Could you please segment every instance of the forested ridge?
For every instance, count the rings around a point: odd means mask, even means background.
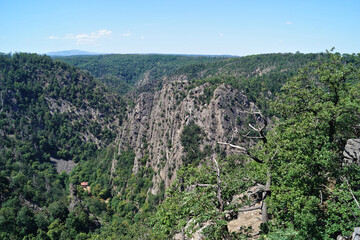
[[[177,55],[116,55],[84,56],[56,57],[56,59],[78,67],[83,70],[87,71],[106,85],[111,89],[121,94],[125,94],[133,90],[137,92],[150,90],[153,91],[161,87],[164,76],[172,77],[185,76],[191,80],[194,86],[207,82],[214,83],[213,87],[222,83],[230,84],[232,87],[240,89],[246,93],[250,100],[258,104],[264,110],[270,108],[267,104],[268,100],[274,96],[273,93],[278,92],[285,81],[294,75],[298,69],[311,62],[326,58],[325,54],[321,53],[317,54],[288,53],[282,54],[264,54],[242,57],[179,56]]]
[[[92,75],[100,80],[120,94],[125,94],[134,89],[136,85],[143,81],[147,83],[155,82],[164,76],[171,73],[184,66],[210,62],[226,59],[226,57],[206,57],[201,56],[197,57],[177,55],[155,55],[151,54],[147,55],[131,55],[125,54],[123,55],[115,54],[110,55],[88,56],[79,56],[61,57],[55,58],[71,65],[76,66],[83,70],[89,71]]]
[[[42,229],[48,231],[48,226],[58,218],[57,214],[67,214],[66,202],[69,176],[64,172],[59,175],[49,158],[71,160],[75,162],[85,161],[92,157],[100,148],[109,144],[115,139],[117,126],[122,113],[126,108],[125,102],[111,94],[92,77],[66,64],[52,61],[49,57],[21,53],[12,55],[0,55],[1,99],[1,166],[1,221],[2,239],[22,238],[28,235],[43,235]],[[65,220],[67,215],[62,215],[60,219]],[[51,212],[53,206],[55,213]]]
[[[0,135],[0,239],[170,239],[175,236],[189,238],[195,233],[207,239],[335,239],[339,236],[350,236],[355,227],[359,226],[360,208],[357,200],[360,196],[359,164],[348,164],[344,162],[343,152],[348,139],[359,138],[360,96],[360,83],[359,56],[328,52],[319,54],[268,54],[234,58],[148,55],[115,55],[70,57],[52,59],[46,56],[21,53],[0,55],[1,102]],[[208,106],[218,98],[214,93],[221,87],[247,95],[249,107],[241,113],[247,118],[233,119],[242,129],[234,129],[234,136],[213,144],[217,147],[201,146],[206,137],[200,123],[191,117],[181,132],[181,146],[175,146],[170,140],[165,143],[169,149],[183,149],[181,165],[171,186],[166,189],[164,181],[154,182],[154,176],[162,174],[151,165],[149,140],[143,135],[141,143],[142,156],[134,173],[136,151],[132,147],[118,148],[120,131],[130,112],[137,110],[137,99],[140,94],[154,95],[166,85],[175,87],[175,98],[180,108],[186,99],[193,97],[198,108]],[[241,227],[234,232],[228,224],[250,208],[256,208],[263,220],[257,233],[252,227]],[[58,173],[51,159],[77,162],[71,173]],[[255,186],[259,186],[258,200],[248,197],[245,193]],[[164,123],[165,109],[157,121],[159,126]],[[229,116],[224,113],[222,120],[230,122]],[[242,145],[236,145],[236,139],[241,139]],[[152,192],[154,183],[158,191]],[[127,131],[130,138],[134,133]]]

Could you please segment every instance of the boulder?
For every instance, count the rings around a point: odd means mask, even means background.
[[[350,139],[348,140],[343,153],[344,159],[344,164],[346,165],[355,164],[359,164],[360,166],[360,139]]]
[[[352,240],[360,240],[360,227],[355,227],[354,230],[352,237]]]

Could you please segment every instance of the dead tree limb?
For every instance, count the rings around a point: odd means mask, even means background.
[[[260,139],[265,145],[267,142],[267,141],[264,130],[268,126],[268,122],[261,112],[262,111],[240,111],[243,113],[251,114],[255,115],[259,115],[262,120],[263,124],[263,125],[258,128],[257,128],[250,124],[249,125],[250,128],[258,133],[260,135],[257,137],[249,136],[250,132],[249,132],[244,136],[243,137],[250,139]],[[228,146],[239,150],[247,155],[255,161],[259,163],[264,163],[264,162],[252,154],[251,153],[248,149],[240,146],[234,145],[230,143],[222,142],[218,142],[218,144],[226,145]]]
[[[265,187],[265,191],[263,192],[262,207],[262,223],[264,223],[268,222],[269,218],[268,216],[267,205],[265,201],[265,199],[271,192],[271,188],[270,190],[272,177],[271,174],[271,168],[270,166],[267,170],[267,179]],[[278,152],[278,150],[277,148],[275,152],[273,155],[270,159],[270,161],[274,159],[276,156]]]
[[[258,138],[262,140],[265,145],[267,142],[267,141],[264,130],[265,130],[268,125],[268,121],[267,120],[263,115],[261,111],[240,111],[243,113],[251,114],[255,116],[258,115],[262,119],[263,123],[263,125],[258,128],[257,128],[250,124],[248,124],[250,128],[257,132],[259,135],[259,137]],[[254,137],[250,137],[246,136],[246,138],[252,138]],[[247,135],[250,133],[246,134]]]
[[[223,212],[226,214],[230,214],[236,212],[238,213],[250,211],[259,210],[261,209],[261,206],[256,206],[258,207],[241,208],[239,209],[227,210]]]
[[[199,187],[216,187],[216,185],[212,184],[195,184],[197,185],[192,185],[190,186]]]
[[[257,210],[261,209],[261,206],[257,206],[259,207],[253,207],[249,208],[239,209],[236,211],[240,213],[241,212],[245,212],[250,211]]]
[[[271,178],[271,174],[268,168],[267,173],[267,179],[266,183],[265,190],[262,194],[262,205],[261,209],[262,219],[262,223],[264,223],[268,222],[269,218],[268,216],[267,205],[265,201],[265,199],[270,192]]]
[[[250,130],[244,137],[250,139],[260,139],[264,145],[267,144],[267,139],[265,134],[265,130],[268,125],[268,121],[263,115],[260,110],[254,111],[243,111],[241,112],[254,115],[256,123],[260,121],[259,120],[263,123],[256,127],[249,123],[249,127],[254,131],[258,133],[258,137],[250,136]],[[261,207],[249,208],[242,211],[249,211],[257,209],[261,209],[262,219],[262,223],[266,223],[269,219],[268,215],[267,206],[265,199],[271,192],[270,188],[271,184],[271,167],[267,169],[267,179],[265,189],[262,194],[262,203]],[[224,142],[218,142],[218,144],[226,145],[230,147],[234,148],[245,154],[255,161],[262,164],[264,163],[264,161],[253,155],[247,148],[239,146]],[[275,154],[270,158],[270,161],[275,158],[278,151],[276,148]],[[255,117],[259,115],[259,118]]]
[[[216,156],[214,153],[213,157],[213,161],[215,165],[215,168],[217,176],[217,187],[216,185],[217,191],[217,197],[219,205],[219,208],[222,213],[224,210],[224,206],[222,194],[221,180],[220,175],[220,169],[218,164],[216,160]]]
[[[243,153],[244,153],[255,161],[262,164],[263,162],[264,164],[264,162],[255,156],[250,153],[249,150],[243,147],[235,145],[228,143],[222,142],[218,142],[218,144],[226,145],[236,149],[238,149]]]
[[[244,152],[245,154],[247,151],[247,149],[243,147],[239,146],[224,142],[218,142],[218,144],[227,145],[234,148],[239,149],[239,150]]]

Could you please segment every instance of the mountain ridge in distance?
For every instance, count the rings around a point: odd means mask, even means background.
[[[53,57],[59,57],[80,56],[101,55],[163,55],[180,56],[201,57],[221,57],[230,58],[239,57],[241,56],[234,55],[230,55],[222,54],[224,55],[208,54],[184,54],[164,53],[126,53],[122,54],[118,53],[99,53],[86,51],[78,50],[75,49],[73,50],[55,51],[46,53],[46,55]]]
[[[85,51],[79,50],[73,49],[75,50],[69,50],[59,51],[49,52],[45,54],[52,57],[60,57],[71,56],[88,55],[102,55],[105,53],[100,53]]]

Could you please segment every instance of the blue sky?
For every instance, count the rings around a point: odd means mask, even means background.
[[[146,0],[70,0],[0,0],[0,52],[28,52],[45,53],[53,51],[76,49],[95,52],[108,53],[222,54],[239,55],[239,56],[263,53],[292,52],[322,52],[333,47],[338,51],[344,53],[360,53],[360,0],[354,0],[311,0],[284,1],[268,0],[220,0],[216,1],[210,0]]]

